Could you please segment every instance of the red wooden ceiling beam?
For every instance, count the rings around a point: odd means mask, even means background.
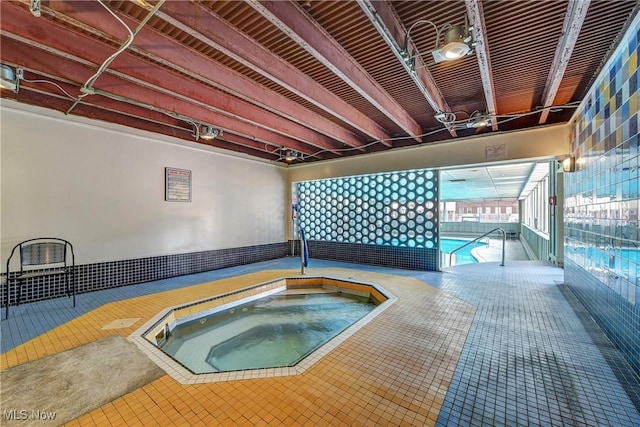
[[[331,150],[342,147],[337,142],[312,130],[296,124],[247,102],[206,86],[201,85],[190,79],[158,67],[124,51],[109,67],[107,74],[117,71],[122,73],[125,79],[138,79],[137,83],[154,90],[182,97],[184,101],[202,104],[218,113],[253,124],[319,148]],[[46,31],[34,37],[28,25],[18,23],[24,22],[20,17],[27,12],[21,7],[3,7],[3,31],[26,40],[44,50],[59,51],[98,65],[113,52],[112,47],[77,33],[69,34],[67,29],[56,24],[45,21]],[[96,82],[96,87],[109,92],[110,88],[104,85],[104,78],[100,77]],[[94,73],[90,72],[83,75],[77,76],[76,80],[82,81]],[[150,103],[145,100],[140,100],[145,103]],[[209,120],[213,124],[218,124]]]
[[[197,2],[165,2],[156,15],[160,18],[214,48],[308,101],[367,135],[377,140],[386,140],[391,136],[377,123],[365,114],[359,111],[287,62],[276,56],[205,7]]]
[[[183,132],[177,132],[173,126],[161,126],[157,123],[143,120],[136,116],[130,116],[118,111],[114,111],[81,102],[73,111],[73,115],[93,119],[101,120],[131,128],[188,140]],[[19,93],[11,97],[22,103],[39,106],[46,105],[48,109],[58,110],[62,113],[68,109],[72,101],[59,95],[37,89],[28,83],[23,85]],[[246,154],[274,161],[278,156],[265,151],[241,144],[228,142],[217,139],[215,141],[199,142],[201,144],[214,146],[223,149]]]
[[[131,99],[161,109],[169,111],[179,111],[182,115],[192,118],[194,122],[214,124],[226,130],[249,137],[254,137],[274,145],[289,147],[305,153],[310,153],[316,150],[295,140],[231,117],[216,114],[203,106],[190,103],[163,93],[139,86],[105,73],[100,78],[100,84],[107,91],[117,96]],[[94,69],[62,57],[19,42],[10,38],[4,34],[1,40],[3,59],[11,63],[17,64],[41,74],[55,76],[62,80],[77,82],[82,85],[84,76],[91,75]]]
[[[291,1],[266,1],[248,0],[250,5],[270,22],[294,41],[356,91],[376,108],[413,138],[420,142],[422,130],[420,126],[398,102],[372,78],[370,74],[323,28],[295,3]]]
[[[420,55],[415,55],[415,62],[413,70],[407,63],[400,53],[403,47],[406,31],[400,19],[395,12],[393,6],[389,0],[374,1],[370,0],[357,0],[361,8],[369,18],[374,26],[378,31],[406,70],[434,111],[438,113],[443,112],[450,112],[451,110],[434,79]],[[409,51],[418,51],[410,40],[409,40]],[[456,131],[451,128],[447,128],[452,136],[457,136]]]
[[[542,106],[544,107],[539,120],[540,125],[545,123],[556,96],[579,36],[589,8],[591,0],[569,1],[563,24],[562,32],[557,44],[553,62],[547,78],[542,98]]]
[[[250,79],[202,55],[187,48],[174,39],[146,27],[136,35],[135,43],[127,49],[166,67],[184,73],[190,74],[193,78],[215,87],[281,116],[298,124],[309,128],[352,147],[361,147],[366,143],[352,132],[291,100],[270,90]],[[51,1],[42,7],[43,16],[54,15],[57,19],[97,37],[121,40],[127,36],[121,24],[114,19],[105,19],[103,9],[95,2],[73,2]],[[125,15],[119,17],[130,27],[136,26],[138,22]],[[28,22],[26,17],[24,22]]]
[[[193,138],[194,129],[191,125],[180,119],[152,110],[135,105],[126,103],[102,96],[83,97],[82,104],[94,106],[102,110],[118,113],[163,126],[173,127],[178,132],[175,136]],[[72,104],[75,99],[68,96],[77,92],[78,85],[75,82],[61,81],[52,76],[44,74],[36,74],[30,70],[25,70],[24,80],[21,81],[20,90],[24,89],[68,100],[67,110]]]
[[[491,118],[491,124],[493,132],[498,130],[496,98],[488,41],[486,36],[487,32],[484,17],[484,12],[481,0],[466,0],[465,2],[467,11],[472,29],[473,38],[475,43],[475,51],[483,86],[487,108],[486,112]]]

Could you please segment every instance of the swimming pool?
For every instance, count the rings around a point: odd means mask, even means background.
[[[477,263],[477,260],[471,253],[474,248],[487,246],[484,242],[478,241],[453,254],[453,265],[456,265],[472,263]],[[443,254],[443,267],[448,266],[449,260],[449,255],[452,251],[468,242],[470,240],[444,238],[440,238],[440,249]]]

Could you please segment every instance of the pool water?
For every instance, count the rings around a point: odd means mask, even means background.
[[[474,248],[486,246],[486,243],[478,241],[457,252],[453,256],[453,265],[456,265],[472,263],[478,263],[477,259],[472,256],[471,252]],[[442,238],[440,241],[440,245],[441,251],[444,255],[443,260],[446,266],[448,265],[449,259],[449,253],[468,242],[468,240]]]
[[[176,326],[161,349],[194,373],[226,372],[240,370],[292,366],[373,310],[377,306],[365,297],[336,292],[294,295],[272,295]]]

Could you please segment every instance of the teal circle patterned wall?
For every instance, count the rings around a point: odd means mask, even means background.
[[[352,177],[302,182],[297,184],[299,207],[298,227],[303,228],[309,240],[423,248],[438,248],[438,172],[433,170],[419,170]]]

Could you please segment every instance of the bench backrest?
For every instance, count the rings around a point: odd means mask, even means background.
[[[18,271],[32,270],[42,268],[66,269],[75,266],[73,247],[70,242],[59,238],[34,238],[19,243],[13,248],[7,261],[6,268],[7,274]],[[14,267],[10,267],[13,263]]]
[[[66,243],[50,242],[45,242],[22,244],[20,249],[21,255],[21,262],[22,266],[54,264],[65,263],[67,250],[66,249]]]

